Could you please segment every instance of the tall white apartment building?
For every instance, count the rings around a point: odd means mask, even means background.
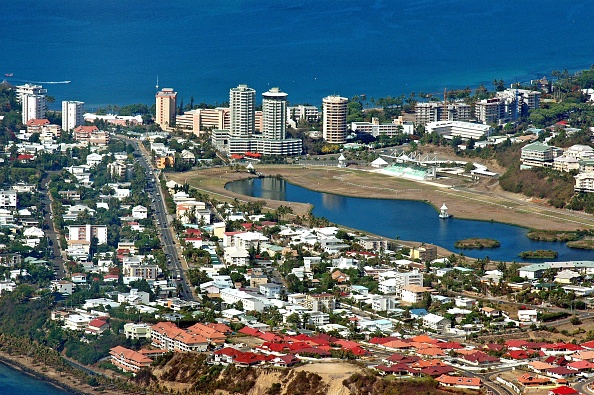
[[[45,95],[41,94],[24,94],[21,96],[22,114],[22,123],[25,124],[32,119],[41,119],[45,117],[46,107],[46,99]]]
[[[347,120],[347,111],[348,99],[344,97],[334,95],[323,98],[323,137],[329,144],[343,144],[346,142]]]
[[[47,93],[47,89],[43,89],[41,85],[37,85],[29,84],[27,82],[27,84],[16,86],[16,97],[19,104],[22,100],[23,95],[44,95]]]
[[[263,137],[267,139],[280,140],[284,140],[286,136],[287,96],[289,96],[285,93],[280,91],[279,87],[274,87],[267,92],[263,93],[262,112],[263,110]]]
[[[73,129],[77,126],[83,125],[84,121],[84,102],[78,101],[62,101],[62,130],[69,131]]]
[[[250,88],[247,85],[241,84],[238,87],[230,89],[230,128],[229,132],[231,138],[250,138],[255,130],[255,101],[256,93],[254,89]]]

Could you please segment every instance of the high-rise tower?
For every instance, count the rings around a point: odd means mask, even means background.
[[[274,87],[267,92],[263,93],[263,100],[262,104],[263,116],[263,137],[267,139],[280,140],[284,140],[286,137],[287,95],[278,88]]]
[[[238,87],[230,89],[230,129],[229,131],[230,137],[239,138],[250,138],[254,132],[255,126],[255,97],[256,93],[254,89],[250,88],[246,85],[239,85]]]
[[[170,88],[164,88],[160,91],[156,93],[156,106],[155,123],[160,126],[164,129],[168,127],[174,126],[176,117],[176,106],[177,108],[176,100],[177,92]]]
[[[67,131],[74,129],[75,127],[83,124],[84,122],[83,114],[84,110],[84,102],[78,101],[62,101],[62,130]]]
[[[323,137],[328,143],[335,144],[343,144],[346,142],[347,120],[347,108],[348,100],[347,98],[333,95],[323,98]]]

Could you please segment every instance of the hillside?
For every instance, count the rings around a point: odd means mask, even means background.
[[[290,369],[274,368],[260,368],[213,365],[207,364],[207,355],[185,354],[174,354],[170,359],[162,359],[153,370],[139,373],[134,380],[138,383],[154,390],[168,392],[177,391],[192,394],[298,395],[396,394],[410,394],[413,386],[416,392],[426,394],[447,394],[437,388],[437,382],[431,379],[408,380],[404,382],[382,378],[357,365],[343,362],[307,364]]]

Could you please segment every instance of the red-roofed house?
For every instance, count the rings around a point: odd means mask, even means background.
[[[85,333],[90,334],[101,334],[101,333],[109,328],[109,326],[107,322],[103,320],[97,318],[90,321],[85,332]]]
[[[565,366],[569,369],[576,370],[581,372],[586,371],[591,371],[594,367],[594,363],[587,361],[573,361],[569,363]]]
[[[489,356],[489,355],[484,353],[480,351],[475,352],[462,357],[469,363],[475,365],[488,365],[498,363],[500,362],[499,358]]]
[[[508,340],[505,342],[505,346],[509,349],[521,349],[525,348],[528,343],[527,341],[519,339],[510,339],[512,340]]]
[[[566,386],[561,386],[556,388],[549,391],[549,395],[579,395],[578,391],[570,387]]]
[[[442,375],[446,375],[450,373],[454,372],[454,368],[450,366],[434,366],[432,367],[427,367],[420,370],[421,373],[425,375],[433,377],[437,377]]]
[[[239,334],[240,333],[250,336],[258,337],[261,332],[257,329],[246,326],[246,327],[243,328],[239,330]]]
[[[480,390],[482,383],[479,378],[463,377],[450,376],[445,374],[436,378],[440,385],[447,387],[464,388],[476,390]]]
[[[586,349],[593,350],[594,350],[594,340],[593,340],[581,344],[582,347]]]
[[[557,366],[559,367],[552,368],[545,370],[545,373],[549,376],[560,379],[567,379],[567,378],[575,376],[578,372],[576,370],[572,370],[562,366]]]
[[[519,383],[527,387],[543,386],[551,383],[551,380],[549,378],[539,377],[534,376],[528,373],[526,373],[522,375],[517,379]]]
[[[279,356],[273,359],[272,362],[275,366],[285,367],[289,367],[294,365],[299,362],[299,360],[295,355],[291,354],[288,354],[284,356]]]

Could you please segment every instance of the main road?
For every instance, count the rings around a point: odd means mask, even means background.
[[[48,242],[51,253],[55,274],[58,279],[64,278],[66,274],[65,271],[64,261],[61,250],[59,236],[56,231],[53,218],[52,203],[48,186],[51,174],[55,172],[48,171],[42,180],[40,186],[40,191],[42,194],[41,202],[43,206],[43,219],[44,225],[48,225],[47,229],[44,229]]]
[[[133,146],[141,164],[147,175],[147,192],[152,198],[152,205],[154,209],[158,227],[164,251],[167,257],[167,264],[172,270],[173,276],[181,287],[180,291],[180,295],[183,299],[190,300],[195,300],[189,285],[185,271],[183,269],[182,264],[178,250],[176,246],[172,230],[169,224],[170,221],[167,212],[165,200],[159,181],[156,177],[155,171],[143,151],[139,146],[138,142],[132,139],[124,138],[127,142]]]

